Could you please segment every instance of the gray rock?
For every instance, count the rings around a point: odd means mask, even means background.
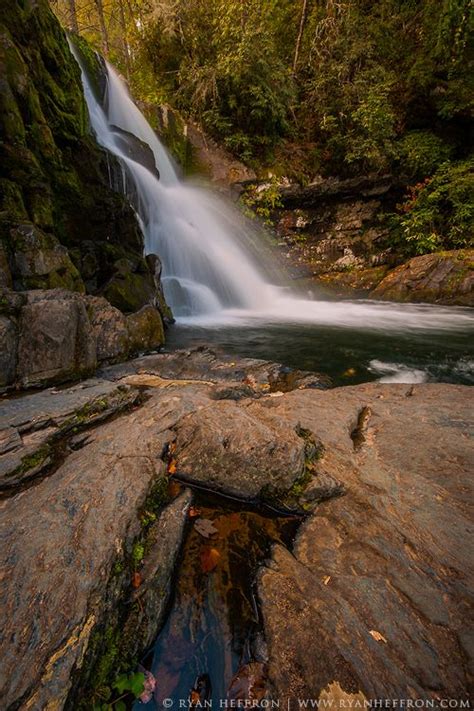
[[[87,297],[87,306],[92,328],[92,332],[96,340],[97,358],[98,362],[105,361],[111,361],[123,359],[128,355],[129,349],[129,332],[125,315],[120,311],[114,307],[103,297]]]
[[[62,381],[90,374],[96,368],[96,342],[91,330],[86,308],[80,296],[63,290],[53,290],[43,291],[39,290],[28,293],[28,303],[22,310],[19,324],[20,336],[19,341],[17,379],[23,387]]]
[[[255,402],[251,407],[239,407],[234,401],[216,401],[213,405],[190,415],[178,422],[175,428],[177,435],[174,455],[177,461],[179,477],[187,481],[197,483],[224,493],[247,499],[255,499],[267,491],[287,491],[303,473],[305,464],[304,443],[292,428],[283,423],[268,410]]]
[[[155,349],[162,345],[165,340],[162,319],[158,310],[150,305],[146,305],[137,312],[128,316],[126,322],[129,338],[130,350],[135,353]]]
[[[16,325],[12,319],[0,315],[0,341],[1,345],[0,352],[0,389],[12,384],[15,378],[18,348],[18,334]]]
[[[412,259],[389,272],[371,293],[372,298],[414,302],[428,302],[455,305],[474,306],[474,250],[464,249],[423,255]]]
[[[259,576],[259,590],[269,651],[269,674],[277,697],[297,708],[295,698],[336,698],[336,693],[362,694],[367,698],[467,698],[473,657],[465,622],[473,613],[472,516],[472,485],[469,473],[472,463],[472,450],[468,438],[472,425],[468,388],[446,385],[419,385],[409,392],[406,386],[385,386],[374,384],[317,393],[289,393],[279,408],[281,418],[290,423],[297,420],[317,434],[325,448],[320,469],[337,477],[345,484],[346,496],[319,506],[301,529],[292,554],[280,546],[275,547],[271,563]],[[362,439],[355,443],[350,436],[364,407],[370,408]]]
[[[59,288],[65,288],[81,292],[85,290],[80,274],[72,262],[67,249],[61,245],[54,235],[43,232],[31,223],[19,225],[11,231],[10,237],[12,252],[12,275],[15,288],[20,290],[40,288],[44,289]]]

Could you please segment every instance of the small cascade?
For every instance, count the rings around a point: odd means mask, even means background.
[[[208,190],[187,183],[179,178],[172,160],[143,115],[132,100],[124,84],[113,68],[107,63],[107,89],[103,104],[96,98],[77,51],[71,44],[71,49],[81,68],[83,85],[92,128],[99,143],[118,158],[123,169],[124,189],[135,208],[145,237],[145,252],[158,254],[163,264],[162,280],[166,298],[179,322],[197,324],[208,327],[227,325],[244,326],[258,322],[319,324],[347,328],[378,329],[395,331],[426,330],[458,330],[472,326],[473,319],[466,309],[367,301],[325,301],[291,292],[288,287],[272,283],[277,270],[273,264],[270,251],[264,248],[259,232],[249,230],[247,222],[238,210]],[[126,135],[136,138],[154,160],[156,167],[143,160],[143,151],[125,150]]]

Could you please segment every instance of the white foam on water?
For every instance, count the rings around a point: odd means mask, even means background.
[[[380,374],[378,381],[382,383],[404,383],[408,384],[423,383],[428,380],[428,374],[423,370],[411,368],[401,363],[395,363],[385,362],[374,359],[369,362],[369,370],[376,374]]]

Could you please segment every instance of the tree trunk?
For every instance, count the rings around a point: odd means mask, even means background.
[[[94,0],[98,15],[100,31],[102,40],[103,55],[108,56],[109,54],[109,47],[108,36],[106,27],[102,0]]]
[[[299,57],[300,50],[303,33],[306,20],[307,11],[307,7],[308,3],[307,0],[302,0],[302,6],[299,29],[296,43],[295,50],[293,65],[293,74],[295,74]]]
[[[125,64],[127,77],[127,80],[130,81],[130,75],[131,71],[130,62],[130,50],[128,40],[126,19],[125,16],[124,4],[123,0],[119,0],[119,8],[120,22],[122,33],[122,44]]]
[[[68,28],[72,33],[79,34],[75,0],[69,0],[69,7]]]

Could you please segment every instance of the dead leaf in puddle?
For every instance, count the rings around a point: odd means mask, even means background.
[[[351,367],[351,368],[346,369],[343,374],[343,377],[353,377],[356,373],[356,369]]]
[[[194,527],[196,531],[205,538],[208,538],[214,534],[218,533],[218,529],[214,525],[209,519],[199,518],[195,521]]]
[[[326,585],[330,582],[331,576],[328,575],[323,578],[323,584]]]
[[[192,506],[191,506],[188,511],[188,516],[191,518],[195,518],[200,516],[201,514],[201,512],[199,508]]]
[[[201,568],[204,573],[208,573],[215,569],[221,557],[221,556],[218,550],[214,548],[206,548],[201,549],[200,560],[201,558]]]
[[[228,698],[235,700],[244,700],[261,701],[266,697],[267,685],[266,668],[264,664],[260,662],[249,662],[238,670],[232,680],[228,690]]]
[[[369,633],[375,640],[379,642],[384,641],[382,642],[387,643],[387,641],[385,637],[379,632],[375,630],[370,630]]]
[[[142,578],[141,574],[138,572],[134,572],[132,576],[132,586],[134,589],[138,589],[141,585],[143,581]]]
[[[175,459],[171,459],[168,465],[168,473],[169,475],[173,475],[176,473],[177,469],[177,463]]]
[[[175,481],[170,481],[168,485],[168,492],[170,496],[170,497],[175,498],[180,494],[182,490],[182,486],[179,482]]]
[[[191,706],[196,706],[201,703],[200,702],[200,695],[197,691],[193,689],[190,694],[190,698],[189,698]]]

